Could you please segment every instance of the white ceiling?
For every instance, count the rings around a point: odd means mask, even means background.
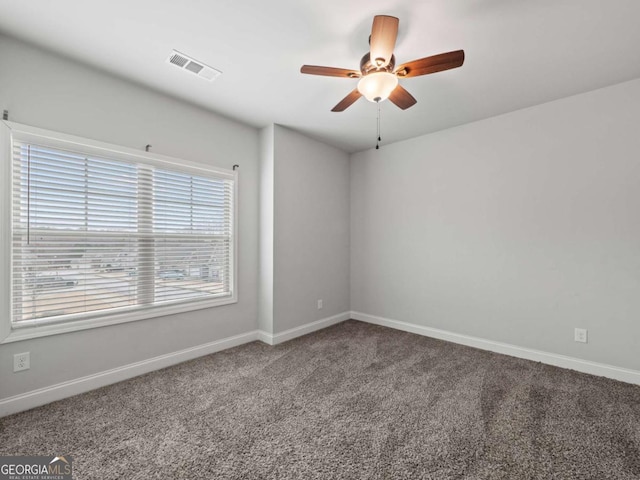
[[[395,53],[398,63],[452,50],[465,49],[466,59],[464,67],[431,75],[400,80],[419,102],[405,112],[388,102],[382,104],[382,143],[388,143],[640,77],[640,0],[201,0],[0,0],[0,30],[258,128],[273,122],[290,127],[351,152],[375,146],[376,106],[362,99],[341,114],[329,110],[355,87],[357,80],[303,75],[298,72],[302,63],[358,69],[361,56],[368,50],[368,38],[374,14],[391,14],[401,19]],[[165,63],[174,48],[224,72],[213,84]]]

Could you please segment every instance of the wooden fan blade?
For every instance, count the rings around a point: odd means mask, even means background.
[[[397,37],[399,20],[395,17],[383,15],[374,16],[370,41],[370,55],[371,63],[380,67],[386,66],[390,61],[394,50]]]
[[[400,85],[398,84],[389,97],[390,101],[400,108],[404,110],[416,104],[417,100],[405,89]]]
[[[363,95],[356,89],[355,89],[350,93],[334,107],[331,111],[334,112],[341,112],[350,106]]]
[[[304,74],[318,75],[335,77],[354,78],[359,78],[362,74],[358,71],[352,70],[339,68],[319,66],[307,65],[303,65],[300,71]]]
[[[401,65],[397,68],[395,73],[401,78],[419,76],[438,72],[459,67],[463,65],[465,57],[463,50],[459,50],[428,57],[412,61]]]

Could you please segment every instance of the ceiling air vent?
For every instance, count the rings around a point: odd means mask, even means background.
[[[215,80],[222,72],[206,65],[205,64],[190,57],[174,50],[170,55],[167,62],[187,71],[191,72],[204,79],[211,81]]]

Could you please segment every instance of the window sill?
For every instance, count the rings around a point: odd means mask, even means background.
[[[94,317],[89,319],[62,323],[54,323],[18,328],[12,328],[8,336],[0,341],[0,345],[29,339],[72,332],[131,322],[141,320],[170,315],[236,303],[238,297],[234,296],[217,299],[163,306],[157,306],[120,313]]]

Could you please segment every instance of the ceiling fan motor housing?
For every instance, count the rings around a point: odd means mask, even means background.
[[[395,66],[395,55],[392,55],[389,63],[385,66],[380,67],[377,63],[371,61],[370,52],[367,52],[362,58],[360,62],[360,69],[363,76],[364,76],[375,71],[381,72],[383,71],[387,72],[392,73]]]

